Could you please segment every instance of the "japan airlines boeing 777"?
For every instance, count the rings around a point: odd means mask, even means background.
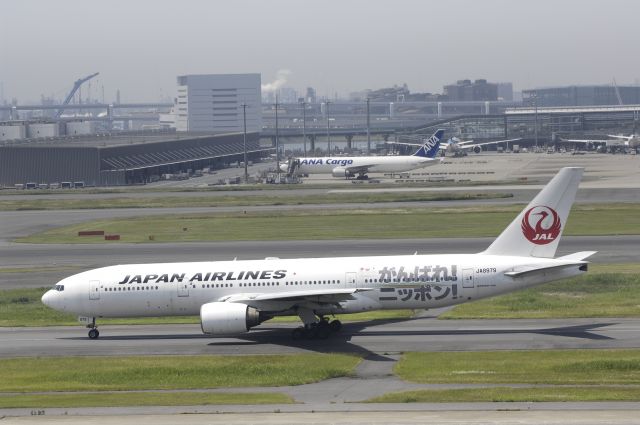
[[[293,338],[324,338],[340,328],[340,321],[327,319],[330,315],[389,309],[426,309],[453,305],[501,294],[556,280],[579,275],[587,271],[586,259],[595,252],[582,252],[554,258],[563,231],[583,172],[583,168],[563,168],[485,251],[477,254],[378,256],[360,257],[322,258],[120,265],[96,269],[71,276],[59,282],[41,298],[43,303],[57,310],[78,315],[90,329],[89,338],[97,338],[96,318],[187,315],[199,315],[203,333],[218,336],[243,334],[262,322],[281,315],[298,315],[304,324],[293,331]]]
[[[414,154],[407,156],[380,156],[305,158],[291,158],[287,163],[283,163],[280,167],[281,171],[296,174],[330,174],[334,177],[342,177],[346,178],[355,177],[359,179],[366,178],[368,172],[389,173],[400,173],[441,163],[435,158],[439,150],[439,144],[445,130],[437,130],[434,134],[423,142]]]

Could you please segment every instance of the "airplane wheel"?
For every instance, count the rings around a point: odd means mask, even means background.
[[[314,325],[304,329],[303,333],[305,338],[310,340],[315,339],[317,338],[318,334],[318,327]]]
[[[321,339],[323,340],[328,338],[331,332],[330,328],[327,326],[321,326],[316,329],[315,335],[316,334],[316,339]]]
[[[97,339],[99,336],[99,332],[96,328],[92,328],[88,333],[89,338],[92,339]]]
[[[291,336],[293,340],[298,340],[302,339],[305,335],[304,328],[302,327],[297,327],[292,331]]]
[[[329,329],[333,332],[337,332],[341,330],[342,325],[341,321],[336,319],[336,320],[331,321],[329,324]]]

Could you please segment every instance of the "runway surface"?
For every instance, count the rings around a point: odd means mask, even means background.
[[[539,403],[424,403],[370,404],[361,402],[384,393],[421,389],[485,388],[493,385],[419,384],[402,381],[393,374],[393,367],[401,351],[449,351],[583,348],[636,348],[640,346],[640,319],[496,320],[439,321],[429,317],[420,319],[346,324],[341,332],[324,341],[291,341],[289,334],[290,325],[263,326],[241,338],[211,338],[200,334],[198,325],[130,326],[104,326],[100,340],[91,340],[81,335],[85,331],[78,327],[26,328],[0,329],[0,356],[41,356],[104,355],[108,356],[182,354],[274,354],[308,352],[329,352],[356,353],[364,358],[352,376],[297,386],[248,388],[225,388],[205,390],[211,392],[277,392],[290,395],[297,403],[281,405],[244,405],[117,407],[32,409],[0,409],[0,416],[22,416],[24,421],[2,419],[2,423],[31,423],[30,415],[41,413],[38,422],[71,423],[89,422],[110,423],[176,423],[179,414],[200,414],[194,423],[316,423],[321,424],[408,423],[460,423],[585,424],[638,423],[640,403],[618,402]]]
[[[161,262],[213,261],[237,259],[241,260],[260,259],[269,256],[284,258],[386,255],[462,253],[480,252],[489,246],[494,238],[434,238],[428,239],[337,240],[217,242],[195,243],[118,244],[113,245],[79,244],[19,244],[0,241],[0,267],[28,269],[18,273],[0,273],[0,288],[34,287],[51,286],[61,279],[84,270],[118,264]],[[599,252],[589,260],[598,263],[627,263],[640,261],[640,236],[592,236],[576,237],[564,236],[561,241],[558,252],[559,256],[586,250],[597,250]]]
[[[426,317],[417,319],[345,323],[344,330],[327,340],[292,341],[289,332],[299,323],[273,324],[267,322],[239,338],[213,338],[202,334],[199,324],[177,325],[102,326],[99,340],[89,340],[83,327],[8,328],[0,328],[0,357],[92,355],[118,356],[127,355],[214,354],[274,354],[308,352],[331,352],[356,353],[375,359],[380,356],[409,351],[442,351],[607,348],[640,348],[640,319],[576,319],[518,320],[438,320]]]

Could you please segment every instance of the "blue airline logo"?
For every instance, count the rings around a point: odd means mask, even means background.
[[[414,156],[433,158],[437,155],[439,149],[440,141],[444,134],[444,130],[439,129],[428,139],[424,143],[413,155]]]

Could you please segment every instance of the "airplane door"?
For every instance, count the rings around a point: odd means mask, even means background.
[[[463,268],[462,297],[469,299],[475,299],[478,291],[477,287],[479,283],[479,276],[474,273],[474,268]]]
[[[474,269],[472,268],[467,268],[463,269],[463,288],[473,288],[475,287],[474,276]]]
[[[178,282],[177,287],[177,293],[178,297],[188,297],[189,295],[189,283],[187,282]]]
[[[93,280],[89,282],[90,284],[89,300],[99,300],[100,298],[100,281],[94,280]]]
[[[346,287],[351,288],[356,288],[356,281],[357,273],[355,272],[347,272],[345,275],[345,279]]]

